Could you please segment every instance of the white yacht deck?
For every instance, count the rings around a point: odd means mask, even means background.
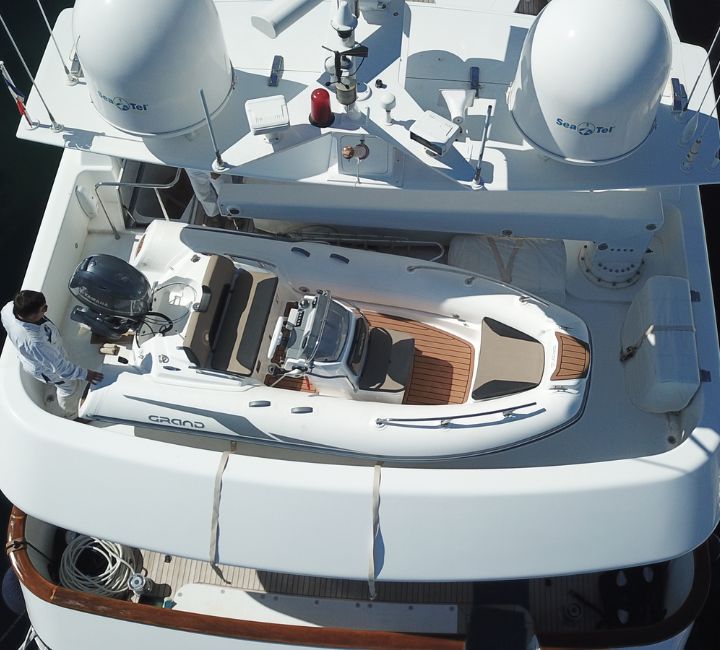
[[[620,332],[630,299],[638,287],[631,287],[618,296],[610,293],[611,300],[587,300],[568,293],[565,307],[583,318],[591,331],[592,349],[591,387],[582,417],[572,425],[544,439],[508,451],[455,461],[440,461],[431,465],[435,467],[480,467],[493,468],[586,463],[659,454],[682,441],[671,416],[643,411],[632,404],[627,394],[622,363],[619,359],[620,347]],[[125,434],[164,440],[172,443],[210,449],[233,449],[236,453],[283,458],[299,458],[313,462],[350,462],[346,459],[317,454],[272,449],[239,441],[233,444],[226,440],[169,432],[162,432],[121,425],[95,424],[89,426],[98,426]],[[90,343],[90,332],[69,318],[69,309],[61,327],[69,353],[83,365],[94,368],[99,365],[98,346]],[[126,232],[118,241],[110,235],[95,233],[88,236],[81,258],[102,252],[127,258],[137,236]],[[581,277],[568,279],[568,285],[586,283],[591,291],[595,288]],[[572,273],[580,273],[572,257],[570,252],[568,266]]]

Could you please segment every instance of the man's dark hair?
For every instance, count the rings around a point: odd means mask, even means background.
[[[43,308],[46,304],[46,300],[44,294],[40,292],[29,290],[21,290],[15,295],[13,303],[13,312],[16,317],[22,318],[26,318],[35,314]]]

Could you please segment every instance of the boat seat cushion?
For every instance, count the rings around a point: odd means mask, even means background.
[[[251,272],[239,268],[214,341],[211,366],[214,370],[249,375],[253,373],[267,324],[269,314],[273,304],[278,281],[276,276],[270,272],[256,271]]]
[[[409,383],[413,368],[415,348],[414,340],[411,335],[407,333],[381,327],[372,327],[369,334],[367,357],[359,382],[359,389],[387,393],[404,394]]]
[[[233,283],[235,272],[235,266],[229,258],[217,255],[211,255],[202,282],[203,298],[201,302],[204,308],[193,312],[189,318],[185,336],[185,349],[191,361],[202,368],[209,367],[210,358],[212,354],[212,341],[220,321],[223,306],[228,296]]]
[[[545,356],[543,346],[536,340],[522,332],[493,319],[484,318],[482,323],[480,351],[478,359],[476,378],[473,385],[472,397],[475,401],[517,393],[533,388],[539,384],[543,376]]]

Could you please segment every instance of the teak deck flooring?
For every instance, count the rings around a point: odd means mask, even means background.
[[[474,349],[469,343],[451,334],[417,321],[368,311],[363,312],[371,327],[380,327],[410,334],[414,338],[415,349],[412,375],[404,400],[404,404],[421,405],[439,405],[464,403],[468,399],[474,367]],[[265,385],[275,385],[280,388],[309,392],[314,390],[311,382],[307,377],[299,378],[286,378],[279,380],[269,375],[265,379]]]
[[[261,571],[244,567],[219,565],[220,576],[208,562],[167,555],[152,551],[142,550],[143,566],[155,584],[154,595],[169,596],[186,584],[196,583],[239,588],[247,591],[295,595],[323,598],[338,598],[364,600],[369,597],[367,582],[347,579],[334,579]],[[402,582],[385,583],[379,582],[378,587],[378,600],[388,602],[445,603],[467,604],[472,601],[472,583],[466,582],[440,583],[416,582],[412,583]]]
[[[410,383],[404,400],[405,404],[426,405],[460,404],[467,401],[474,367],[474,349],[469,343],[453,335],[426,324],[404,318],[372,312],[363,312],[371,327],[381,327],[407,333],[413,336],[415,344],[414,364]]]
[[[595,630],[603,621],[601,609],[602,601],[599,590],[599,573],[563,577],[494,582],[377,582],[378,602],[450,604],[458,607],[461,613],[468,614],[473,605],[517,604],[526,607],[530,612],[536,627],[536,632],[561,633]],[[369,597],[367,582],[347,579],[334,579],[270,572],[235,566],[218,565],[219,573],[207,562],[142,550],[143,569],[154,584],[150,597],[158,599],[171,598],[186,585],[198,583],[240,589],[251,592],[273,594],[283,594],[316,598],[331,598],[367,601]],[[568,611],[577,615],[568,619]],[[464,627],[461,615],[460,624]]]

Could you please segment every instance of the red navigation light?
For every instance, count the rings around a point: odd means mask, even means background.
[[[311,95],[311,108],[309,118],[310,123],[315,126],[322,128],[330,126],[333,122],[335,117],[330,106],[330,96],[328,91],[323,88],[318,88],[313,91]]]

